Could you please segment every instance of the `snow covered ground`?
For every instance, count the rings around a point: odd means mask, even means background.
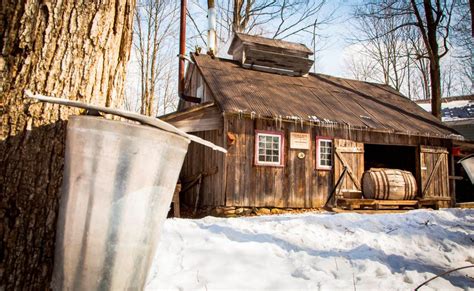
[[[450,269],[474,264],[474,210],[450,209],[437,211],[419,210],[401,214],[381,214],[373,215],[320,213],[223,219],[211,217],[196,220],[180,219],[167,219],[161,241],[146,290],[342,290],[412,290],[426,279]],[[470,268],[433,281],[419,290],[474,290],[474,268]]]

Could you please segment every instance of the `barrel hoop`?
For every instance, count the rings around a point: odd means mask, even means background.
[[[410,196],[411,197],[406,197],[412,199],[413,199],[414,189],[412,184],[411,173],[406,173],[407,178],[407,182],[409,186],[409,192],[408,192]]]
[[[388,174],[387,176],[386,171],[382,171],[381,174],[382,174],[382,178],[384,181],[384,185],[383,198],[384,200],[389,198],[390,188],[389,182],[388,179]]]
[[[410,187],[406,172],[402,171],[402,173],[401,171],[402,177],[404,181],[405,192],[404,193],[404,200],[407,200],[410,194]]]
[[[406,174],[402,171],[400,171],[400,174],[404,182],[404,194],[403,199],[406,200],[407,194],[407,185],[405,175]]]
[[[408,188],[409,188],[408,193],[409,193],[409,197],[407,197],[408,200],[408,198],[412,199],[415,197],[413,197],[414,195],[414,189],[412,184],[411,173],[406,173]]]
[[[381,172],[376,172],[375,175],[378,185],[378,190],[377,195],[374,195],[374,198],[377,199],[383,199],[384,184],[382,180],[383,180],[381,176],[382,175]]]
[[[379,199],[383,198],[383,187],[386,187],[383,184],[382,178],[381,176],[381,172],[374,172],[375,181],[377,181],[377,190],[378,190],[374,196],[375,199]],[[382,195],[382,197],[379,196]]]
[[[370,172],[370,176],[375,185],[374,184],[373,193],[373,198],[376,199],[377,199],[377,193],[380,188],[379,182],[377,178],[377,173],[375,172]]]

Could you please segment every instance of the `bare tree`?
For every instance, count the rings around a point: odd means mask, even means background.
[[[474,67],[473,42],[474,36],[473,32],[472,7],[474,1],[460,0],[456,2],[453,12],[453,24],[452,43],[457,46],[454,50],[453,57],[457,59],[458,65],[461,69],[457,72],[465,79],[461,81],[463,91],[466,91],[466,84],[470,82],[472,88],[472,79]]]
[[[385,19],[394,21],[397,25],[389,31],[382,34],[382,36],[389,35],[396,31],[404,30],[410,26],[416,28],[417,34],[422,41],[426,53],[420,54],[416,58],[425,58],[429,60],[430,94],[432,101],[432,114],[441,119],[441,72],[440,61],[448,52],[450,48],[449,43],[449,36],[451,28],[451,19],[456,1],[428,0],[409,0],[404,1],[388,0],[366,3],[366,7],[374,7],[362,16],[377,20]]]
[[[396,29],[399,24],[398,19],[389,17],[397,7],[393,7],[380,11],[378,6],[372,5],[362,5],[357,7],[354,14],[356,21],[356,30],[355,37],[351,40],[361,45],[363,49],[361,51],[366,57],[372,60],[377,64],[374,67],[376,75],[381,76],[383,83],[393,86],[395,89],[400,90],[405,80],[406,69],[409,64],[409,49],[406,44],[406,29]],[[371,17],[378,12],[378,17]]]
[[[134,49],[134,56],[137,61],[139,70],[140,94],[140,113],[150,116],[155,114],[159,111],[158,104],[162,101],[156,100],[163,96],[157,96],[158,87],[163,84],[163,80],[168,80],[166,77],[167,73],[165,69],[172,69],[165,61],[170,58],[167,46],[170,46],[168,40],[171,40],[176,30],[176,23],[178,16],[178,10],[177,1],[171,0],[140,0],[137,4],[137,8],[135,12],[134,37],[133,45]]]
[[[266,36],[271,38],[282,39],[296,39],[309,45],[319,43],[314,39],[320,37],[317,32],[325,25],[331,22],[334,18],[334,10],[328,12],[323,10],[327,7],[327,0],[259,0],[229,0],[227,1],[216,1],[215,3],[217,10],[217,36],[219,43],[226,43],[234,32],[240,32]],[[194,9],[193,13],[188,14],[191,19],[191,28],[194,33],[190,38],[194,41],[188,46],[192,49],[196,46],[206,46],[205,33],[208,27],[203,27],[200,23],[208,23],[198,20],[205,17],[207,12],[206,8],[202,7],[198,0],[192,2]]]
[[[406,52],[408,56],[410,64],[407,68],[410,72],[410,76],[414,81],[413,85],[408,81],[411,90],[416,90],[417,93],[411,94],[412,99],[431,99],[431,81],[429,73],[429,69],[430,63],[427,57],[427,51],[423,41],[419,34],[418,29],[411,29],[406,31],[407,35],[406,36],[407,44]],[[411,73],[413,71],[415,73]]]
[[[370,58],[358,55],[350,55],[348,59],[345,60],[345,67],[346,71],[348,71],[351,76],[357,80],[366,81],[379,81],[376,79],[374,79],[374,76],[377,76],[376,69],[375,67],[378,66]]]
[[[423,0],[423,5],[414,0],[410,0],[411,11],[414,15],[416,20],[413,24],[419,28],[420,33],[428,53],[427,55],[430,62],[430,73],[432,114],[441,120],[441,76],[440,59],[446,55],[449,51],[448,40],[450,28],[451,17],[455,1],[448,2],[439,0],[436,0],[434,4],[429,0]],[[441,39],[442,45],[437,42]]]

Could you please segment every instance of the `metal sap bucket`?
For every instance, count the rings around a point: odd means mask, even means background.
[[[474,154],[468,155],[470,156],[465,157],[458,162],[459,163],[462,165],[466,172],[472,184],[474,185]]]
[[[55,263],[52,286],[54,290],[142,290],[145,286],[147,274],[152,262],[160,234],[160,229],[167,215],[178,178],[190,140],[182,136],[147,126],[89,116],[72,116],[68,121],[64,176],[56,242]]]

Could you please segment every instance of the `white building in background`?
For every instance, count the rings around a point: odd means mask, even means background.
[[[467,140],[474,141],[474,95],[463,95],[465,96],[446,97],[442,99],[442,121],[447,125],[453,128],[463,135]],[[431,112],[431,100],[420,100],[415,102],[427,111]]]

